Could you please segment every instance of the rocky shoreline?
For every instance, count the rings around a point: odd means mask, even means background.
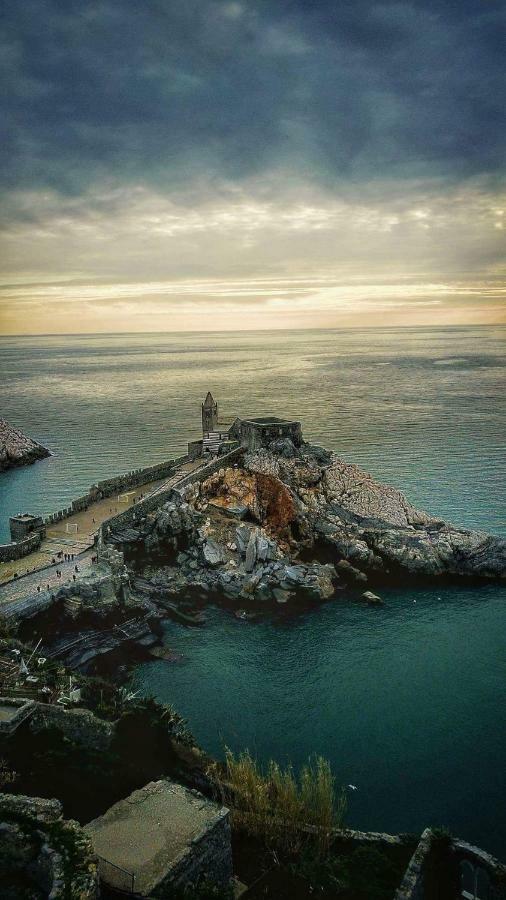
[[[48,457],[51,455],[50,451],[37,442],[23,434],[19,429],[11,425],[4,419],[0,418],[0,472],[6,471],[12,468],[32,464],[37,461]]]
[[[382,586],[459,579],[501,579],[506,575],[506,542],[500,538],[454,526],[413,507],[399,490],[375,481],[370,475],[321,448],[303,442],[298,448],[287,438],[262,449],[245,452],[235,463],[226,464],[204,479],[173,490],[171,498],[133,524],[110,520],[102,536],[97,570],[62,586],[52,599],[52,608],[41,614],[53,617],[49,650],[72,667],[87,671],[96,659],[115,653],[125,663],[129,654],[148,653],[161,642],[160,621],[169,618],[188,626],[204,625],[203,610],[208,603],[219,603],[244,620],[274,609],[311,608],[314,604],[348,598],[380,606]]]
[[[286,603],[296,595],[314,601],[331,599],[340,585],[350,585],[371,603],[379,599],[364,585],[398,581],[469,577],[494,579],[506,576],[506,543],[500,538],[454,526],[413,507],[400,491],[376,481],[366,473],[321,448],[304,444],[298,449],[287,439],[266,449],[245,453],[241,463],[220,470],[205,481],[189,486],[136,527],[112,532],[109,539],[123,550],[127,561],[140,552],[145,561],[154,556],[158,562],[133,571],[133,589],[153,599],[177,596],[190,588],[204,593],[219,593],[232,600]]]

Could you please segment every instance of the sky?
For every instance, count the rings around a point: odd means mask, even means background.
[[[506,5],[497,0],[167,0],[4,0],[1,12],[0,66],[2,139],[0,143],[0,333],[10,334],[229,330],[271,328],[488,324],[506,321],[504,271],[506,222],[504,98],[506,94],[504,55]]]

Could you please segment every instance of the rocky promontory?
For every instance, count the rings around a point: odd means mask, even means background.
[[[0,472],[16,467],[31,464],[38,460],[45,458],[51,455],[49,450],[25,435],[18,429],[10,424],[4,419],[0,418]]]
[[[323,601],[348,588],[370,603],[381,602],[379,596],[366,588],[382,583],[407,582],[422,578],[502,578],[506,572],[506,542],[495,536],[454,526],[413,507],[399,490],[375,481],[371,476],[322,448],[305,443],[296,448],[288,438],[260,450],[245,452],[239,463],[223,467],[206,480],[188,486],[134,527],[110,532],[108,539],[124,549],[128,560],[138,560],[132,569],[133,590],[161,608],[191,589],[203,597],[213,593],[240,607],[251,601],[274,601],[283,605],[296,596]]]

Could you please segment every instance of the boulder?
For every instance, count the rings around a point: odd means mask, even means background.
[[[214,567],[222,565],[226,561],[226,556],[222,547],[214,540],[209,538],[202,544],[202,554],[204,562],[207,566]]]
[[[384,602],[381,597],[380,597],[371,591],[366,591],[360,596],[370,604],[377,605],[382,605]]]

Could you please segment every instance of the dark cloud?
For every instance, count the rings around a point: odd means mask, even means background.
[[[453,180],[478,175],[495,175],[504,161],[501,38],[504,7],[494,0],[388,2],[317,0],[246,2],[148,0],[138,3],[122,0],[8,0],[3,5],[2,87],[5,133],[0,156],[6,187],[49,188],[76,194],[98,181],[150,183],[167,189],[201,178],[234,181],[279,167],[321,181],[432,177]]]

